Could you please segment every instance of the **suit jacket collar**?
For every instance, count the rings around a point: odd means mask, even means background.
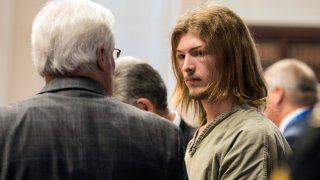
[[[285,132],[285,131],[288,127],[291,121],[292,121],[296,118],[301,114],[307,112],[307,114],[306,115],[310,113],[311,113],[311,108],[309,107],[301,107],[303,108],[299,108],[292,112],[287,115],[281,122],[279,126],[280,131],[283,133]],[[299,119],[301,118],[303,117],[299,117]]]
[[[42,94],[48,92],[55,92],[63,90],[72,89],[81,89],[97,93],[103,95],[104,95],[104,89],[94,80],[86,77],[74,76],[70,76],[66,77],[58,77],[51,80],[50,80],[38,94]]]
[[[173,121],[173,123],[179,127],[181,123],[181,118],[180,114],[176,111],[174,111],[175,115],[175,117]]]

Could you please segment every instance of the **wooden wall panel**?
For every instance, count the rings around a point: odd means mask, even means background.
[[[250,26],[249,28],[252,33],[254,38],[256,42],[257,47],[261,60],[263,68],[265,68],[278,60],[286,58],[295,58],[301,60],[305,62],[313,68],[319,80],[320,80],[320,28],[314,27],[286,27],[264,26]]]

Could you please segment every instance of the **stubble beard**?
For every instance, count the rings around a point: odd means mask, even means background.
[[[209,95],[208,90],[203,90],[205,91],[194,93],[190,93],[189,91],[189,95],[191,99],[196,100],[205,100],[209,98]]]

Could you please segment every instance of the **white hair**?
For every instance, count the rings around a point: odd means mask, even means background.
[[[86,0],[54,0],[46,4],[34,19],[32,30],[32,55],[34,64],[39,74],[43,76],[46,75],[54,75],[52,76],[63,75],[72,72],[78,69],[83,69],[90,70],[96,68],[96,50],[102,46],[111,55],[114,47],[114,38],[112,30],[112,26],[114,22],[114,16],[109,10],[96,3]]]
[[[267,83],[268,91],[280,86],[283,87],[285,91],[289,97],[290,101],[296,104],[310,105],[314,105],[317,101],[317,79],[313,70],[305,63],[296,59],[284,59],[278,61],[270,66],[265,70],[265,75]]]

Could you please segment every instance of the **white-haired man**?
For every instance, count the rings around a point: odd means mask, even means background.
[[[87,0],[56,0],[48,3],[39,13],[34,20],[32,30],[32,47],[34,63],[40,75],[45,79],[46,85],[38,94],[31,98],[7,107],[0,108],[0,179],[44,179],[138,179],[186,179],[181,131],[168,121],[153,114],[140,111],[129,105],[112,100],[112,78],[115,64],[113,59],[119,56],[120,51],[114,48],[114,39],[112,30],[113,16],[110,11],[99,5]]]
[[[268,92],[268,100],[269,104],[266,109],[265,113],[280,129],[280,130],[284,135],[290,146],[293,151],[296,149],[295,145],[296,141],[304,130],[305,128],[309,126],[309,122],[311,117],[313,108],[317,101],[317,79],[312,69],[304,62],[294,59],[284,59],[278,61],[270,66],[265,71],[265,77],[267,82]]]

